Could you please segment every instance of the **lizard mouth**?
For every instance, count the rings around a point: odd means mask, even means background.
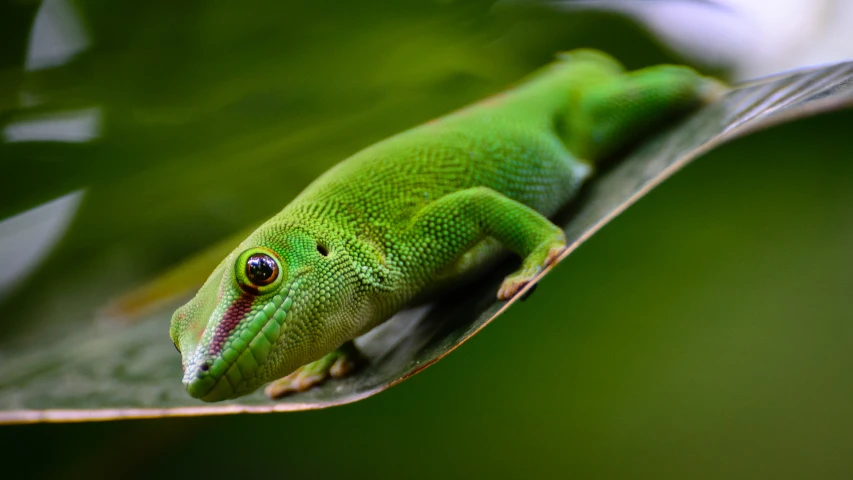
[[[266,362],[273,347],[285,331],[287,318],[293,302],[292,297],[297,286],[295,282],[287,292],[281,292],[268,301],[261,310],[245,312],[234,329],[219,341],[215,334],[207,345],[201,345],[187,365],[183,380],[187,392],[193,397],[208,402],[213,402],[236,397],[245,393],[257,371]]]

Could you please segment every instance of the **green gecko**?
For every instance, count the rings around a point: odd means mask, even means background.
[[[274,398],[310,388],[330,377],[345,377],[363,361],[352,340],[385,321],[402,308],[424,301],[437,291],[474,273],[507,250],[521,257],[521,267],[505,278],[496,295],[501,300],[512,298],[567,247],[563,231],[547,219],[573,198],[599,162],[666,122],[695,108],[721,92],[721,84],[686,67],[664,65],[628,72],[609,56],[589,49],[567,53],[505,92],[372,145],[326,171],[278,214],[260,226],[221,262],[191,301],[173,313],[170,335],[183,358],[184,385],[191,396],[210,402],[239,397],[269,383],[265,393]],[[255,180],[275,185],[275,179],[261,176]]]

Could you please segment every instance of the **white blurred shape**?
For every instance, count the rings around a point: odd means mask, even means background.
[[[80,110],[51,114],[10,123],[3,131],[3,136],[7,142],[39,141],[48,141],[71,142],[75,143],[86,142],[98,137],[101,127],[101,112],[99,108],[89,108]]]
[[[67,0],[43,0],[37,13],[30,34],[30,38],[25,65],[26,70],[32,71],[57,66],[65,63],[88,47],[90,42],[83,28],[78,15]]]
[[[35,271],[35,267],[49,254],[66,231],[78,208],[84,191],[78,190],[17,215],[0,221],[0,297],[7,293],[17,284],[25,280],[27,276]]]
[[[593,0],[579,1],[563,0],[557,4],[566,9],[589,9],[618,11],[634,17],[654,31],[675,50],[708,63],[731,68],[736,80],[756,77],[807,66],[853,59],[853,0],[716,0],[709,2],[699,2],[687,0]]]
[[[828,4],[821,13],[822,18],[818,19],[814,34],[814,42],[806,42],[807,47],[802,53],[802,58],[811,64],[829,63],[844,60],[853,60],[853,2],[841,0],[829,2],[822,2]]]

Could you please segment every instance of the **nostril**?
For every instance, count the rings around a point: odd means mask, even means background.
[[[210,363],[206,361],[207,362],[202,363],[199,368],[200,368],[201,371],[205,372],[209,371],[210,367]]]

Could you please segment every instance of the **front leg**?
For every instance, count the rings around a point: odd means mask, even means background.
[[[272,382],[265,389],[265,394],[272,399],[277,399],[291,394],[308,390],[313,387],[322,383],[329,378],[341,378],[347,376],[366,363],[366,359],[357,348],[353,341],[348,341],[342,346],[318,360],[303,366],[287,376]]]
[[[428,205],[416,216],[410,229],[410,254],[418,257],[416,264],[431,267],[434,272],[453,264],[465,253],[485,237],[492,237],[522,258],[522,265],[519,270],[505,278],[497,294],[498,299],[505,300],[511,298],[548,265],[553,262],[566,247],[564,232],[538,212],[489,188],[476,187],[449,194]]]

